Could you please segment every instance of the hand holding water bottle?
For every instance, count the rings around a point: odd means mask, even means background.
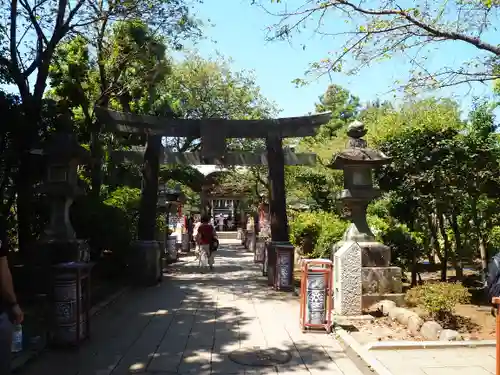
[[[10,317],[12,321],[13,324],[20,324],[23,322],[24,318],[24,314],[22,310],[18,304],[16,304],[12,306],[10,313]]]

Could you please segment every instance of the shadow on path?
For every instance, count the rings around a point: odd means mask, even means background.
[[[360,373],[348,359],[336,341],[324,333],[313,333],[303,334],[299,331],[297,302],[290,294],[274,292],[267,287],[259,265],[254,264],[252,255],[239,246],[223,246],[218,250],[214,272],[201,270],[192,256],[181,263],[172,265],[166,271],[163,283],[155,287],[133,290],[94,317],[92,324],[92,337],[78,349],[48,352],[23,370],[22,375],[122,375],[134,373],[157,374],[251,374],[286,373],[314,374],[319,373],[356,375]],[[255,352],[265,349],[287,352],[290,358],[286,363],[267,366],[246,366],[232,362],[228,355],[237,349],[251,357]]]

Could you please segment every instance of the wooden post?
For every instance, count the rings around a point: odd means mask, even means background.
[[[160,155],[162,146],[161,141],[161,136],[155,135],[148,135],[146,150],[144,155],[143,176],[143,185],[140,206],[138,225],[138,240],[151,241],[155,240],[156,226],[156,216],[158,196],[158,185],[159,169]]]
[[[270,136],[266,138],[266,143],[268,163],[269,173],[270,197],[269,202],[270,210],[271,232],[271,237],[272,241],[288,241],[288,225],[286,209],[285,182],[284,159],[284,154],[282,146],[282,139],[277,136]]]
[[[496,313],[496,375],[500,375],[500,297],[494,297],[491,302],[495,305]]]

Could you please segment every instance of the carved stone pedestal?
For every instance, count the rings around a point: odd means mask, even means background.
[[[401,268],[392,266],[386,267],[362,267],[362,302],[363,310],[382,300],[392,300],[400,307],[404,302],[404,295],[402,292]]]
[[[391,259],[391,252],[389,247],[381,243],[374,241],[364,242],[360,241],[358,243],[362,250],[362,303],[363,309],[368,308],[375,303],[381,300],[387,299],[392,300],[400,306],[404,301],[404,294],[402,294],[401,268],[390,265]]]
[[[390,265],[391,258],[390,255],[390,248],[382,244],[375,241],[359,241],[357,243],[361,249],[361,261],[362,265],[361,270],[362,292],[362,308],[365,309],[382,300],[393,300],[399,307],[404,303],[404,294],[402,293],[401,268]],[[335,246],[334,251],[336,251],[350,241],[340,241]]]

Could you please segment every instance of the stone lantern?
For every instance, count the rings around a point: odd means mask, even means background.
[[[48,198],[48,202],[50,206],[50,220],[40,239],[37,252],[43,261],[42,267],[44,272],[48,272],[41,282],[51,280],[47,291],[49,295],[52,308],[51,327],[51,340],[54,344],[63,345],[78,345],[83,339],[88,338],[90,330],[90,278],[92,265],[89,261],[89,253],[88,246],[85,241],[77,239],[71,223],[69,211],[75,197],[84,192],[78,186],[78,166],[90,160],[89,154],[78,142],[75,135],[72,131],[72,123],[69,113],[59,115],[57,122],[57,130],[49,136],[48,140],[41,150],[32,150],[31,154],[43,156],[46,167],[46,174],[43,182],[39,185],[37,190]]]
[[[78,185],[78,166],[88,162],[90,158],[89,153],[79,144],[71,126],[71,119],[64,115],[60,115],[58,121],[59,127],[49,138],[42,150],[32,150],[30,153],[44,157],[47,169],[44,181],[39,185],[37,190],[48,198],[50,209],[50,220],[41,237],[40,244],[46,251],[44,256],[49,255],[52,264],[84,260],[88,261],[88,250],[82,241],[77,239],[69,217],[69,211],[75,197],[84,192]]]
[[[398,302],[402,298],[401,289],[401,268],[390,266],[391,252],[389,247],[377,241],[367,222],[367,210],[368,204],[380,195],[380,189],[373,187],[372,170],[390,163],[391,159],[379,151],[369,148],[366,142],[363,138],[367,132],[363,123],[356,121],[349,125],[347,133],[349,138],[347,148],[336,155],[330,167],[334,169],[344,170],[344,188],[338,198],[341,203],[344,217],[351,221],[341,241],[333,246],[332,259],[335,263],[335,252],[341,249],[345,243],[356,243],[358,249],[361,253],[362,308],[367,307],[381,299],[392,299]],[[342,278],[343,269],[338,269],[336,264],[335,277]],[[345,256],[349,258],[349,251],[341,251]],[[349,267],[348,262],[345,267]]]

